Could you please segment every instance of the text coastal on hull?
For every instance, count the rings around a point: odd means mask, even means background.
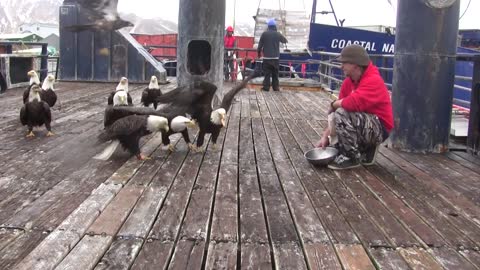
[[[332,39],[330,47],[333,49],[340,49],[340,50],[347,46],[354,44],[363,46],[368,52],[377,52],[376,42],[366,41],[353,40],[339,39]],[[394,52],[394,44],[387,43],[383,43],[381,50],[382,53],[393,54]]]

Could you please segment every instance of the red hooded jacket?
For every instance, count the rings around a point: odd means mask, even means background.
[[[389,134],[393,127],[393,117],[392,106],[389,93],[377,68],[370,62],[368,66],[357,84],[349,77],[343,81],[339,95],[339,99],[342,99],[342,107],[346,110],[352,112],[364,112],[376,115],[380,120]]]

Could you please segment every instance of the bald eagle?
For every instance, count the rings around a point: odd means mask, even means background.
[[[190,141],[189,137],[188,128],[194,128],[196,125],[196,121],[191,119],[184,116],[177,116],[172,119],[169,119],[169,132],[162,132],[162,142],[172,153],[175,149],[174,145],[171,144],[169,137],[176,133],[181,133],[184,140],[187,144],[190,150],[195,150],[194,145]]]
[[[150,104],[153,104],[154,109],[157,109],[158,102],[156,98],[162,95],[162,93],[159,86],[157,77],[155,76],[151,76],[151,79],[149,85],[142,93],[141,99],[141,103],[146,107],[149,107]]]
[[[29,99],[30,90],[31,86],[35,84],[39,86],[41,86],[40,80],[36,71],[32,70],[30,70],[27,74],[27,75],[29,78],[29,87],[24,91],[23,96],[23,103],[25,104]]]
[[[88,30],[97,31],[113,31],[125,27],[129,27],[134,25],[130,22],[126,21],[121,18],[120,17],[117,10],[118,0],[76,0],[80,7],[80,12],[86,15],[86,16],[91,23],[74,25],[63,27],[69,31],[76,32]]]
[[[140,152],[139,142],[140,138],[153,132],[161,131],[167,133],[169,129],[168,124],[168,120],[164,117],[152,115],[131,115],[123,118],[119,119],[105,129],[103,131],[98,137],[99,141],[102,142],[112,141],[103,152],[95,156],[94,159],[106,160],[111,157],[111,156],[120,143],[124,149],[127,150],[134,155],[140,160],[149,159]]]
[[[131,97],[129,93],[128,92],[128,80],[126,77],[122,77],[119,83],[116,88],[116,90],[111,92],[107,100],[107,104],[109,105],[113,105],[113,98],[115,94],[119,91],[124,91],[127,95],[128,106],[129,105],[133,105],[133,102]]]
[[[46,102],[50,107],[54,106],[57,100],[57,96],[54,90],[53,84],[54,84],[55,79],[53,75],[48,75],[44,80],[44,81],[42,85],[41,99]]]
[[[169,132],[162,132],[162,143],[167,146],[170,151],[174,151],[174,146],[170,144],[170,140],[169,137],[173,134],[177,133],[181,133],[185,141],[191,150],[195,150],[189,138],[188,129],[196,126],[196,121],[183,116],[176,115],[175,112],[163,111],[162,112],[146,107],[122,106],[109,106],[105,109],[104,120],[104,127],[107,128],[120,119],[133,115],[154,115],[163,117],[167,118],[169,125]]]
[[[140,116],[140,113],[136,113],[133,111],[129,111],[115,110],[112,108],[122,106],[127,106],[131,108],[133,108],[133,106],[128,106],[128,105],[127,101],[128,97],[127,93],[124,91],[120,91],[116,92],[113,98],[113,106],[109,104],[105,110],[104,117],[104,127],[107,127],[114,123],[117,120],[126,116],[131,115],[139,114]],[[145,115],[154,114],[154,111],[145,111],[141,114]]]
[[[218,136],[222,127],[224,127],[226,114],[230,107],[234,97],[241,89],[245,88],[250,80],[260,75],[260,72],[254,72],[246,78],[239,84],[230,89],[224,96],[219,108],[212,108],[211,103],[217,89],[215,85],[209,82],[201,80],[196,80],[193,84],[193,88],[185,87],[180,87],[159,97],[157,100],[161,103],[169,103],[169,105],[161,109],[160,112],[166,110],[174,111],[178,115],[182,115],[189,114],[198,123],[199,131],[196,144],[197,150],[202,151],[201,147],[203,146],[205,134],[211,133],[212,137],[213,147],[215,147]]]
[[[30,91],[29,98],[28,102],[23,105],[20,111],[20,120],[23,125],[28,125],[28,132],[26,137],[34,137],[33,128],[35,126],[40,126],[45,125],[48,132],[46,136],[50,136],[54,135],[51,130],[50,124],[52,119],[49,105],[45,102],[41,100],[40,96],[41,88],[35,84],[30,87]]]

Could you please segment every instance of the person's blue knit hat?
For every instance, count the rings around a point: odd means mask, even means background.
[[[276,23],[274,18],[271,18],[267,20],[267,25],[270,26],[276,26]]]

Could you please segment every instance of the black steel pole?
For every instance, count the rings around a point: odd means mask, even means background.
[[[398,1],[395,48],[393,84],[392,100],[393,106],[395,127],[391,136],[390,146],[402,150],[416,152],[444,152],[448,150],[452,105],[453,89],[455,72],[456,50],[460,0],[441,1],[437,0],[410,0],[408,1]]]
[[[467,151],[474,154],[480,154],[480,57],[477,57],[474,62],[474,70],[472,84],[471,100],[470,105],[469,125],[468,129],[467,146]]]

